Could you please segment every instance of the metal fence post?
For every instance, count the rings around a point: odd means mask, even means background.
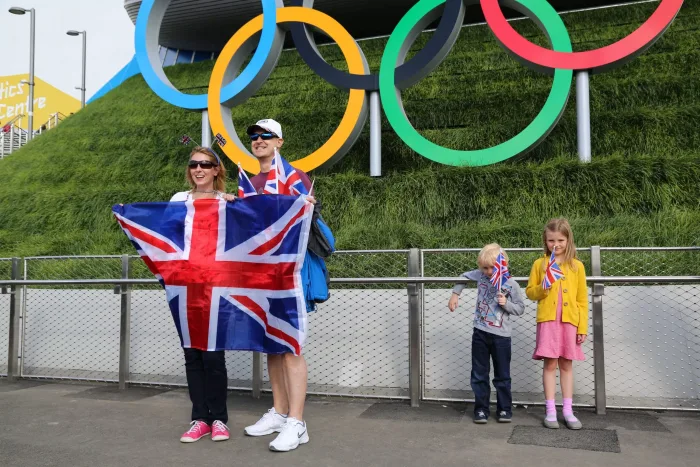
[[[7,373],[8,381],[15,382],[19,377],[19,353],[20,335],[21,293],[22,287],[17,285],[10,286],[10,309],[8,347],[8,354]],[[11,269],[11,280],[21,280],[21,273],[20,258],[12,258]]]
[[[263,354],[260,352],[253,352],[252,385],[252,397],[258,400],[261,396],[263,381]]]
[[[131,302],[131,286],[123,283],[119,288],[121,300],[120,333],[119,375],[119,390],[126,390],[128,387],[128,382],[130,378],[130,324]],[[129,279],[129,255],[123,255],[121,259],[122,261],[122,279]]]
[[[594,384],[596,413],[603,416],[606,412],[605,360],[604,355],[603,312],[603,306],[604,284],[598,283],[591,284],[592,294],[593,336],[594,366]],[[601,257],[600,246],[591,246],[591,254],[592,276],[602,276]]]
[[[420,402],[420,386],[421,376],[420,353],[421,318],[420,307],[420,289],[418,284],[414,283],[407,283],[408,303],[408,322],[409,344],[409,389],[411,404],[412,407],[418,407]],[[409,250],[408,259],[408,277],[419,277],[421,273],[420,260],[420,250],[415,248]]]
[[[379,92],[377,91],[369,91],[370,113],[370,176],[374,177],[378,177],[382,175],[381,144],[381,108]]]
[[[579,157],[579,161],[586,163],[591,162],[591,144],[590,121],[590,96],[589,71],[577,71],[576,76],[577,132],[577,138]]]

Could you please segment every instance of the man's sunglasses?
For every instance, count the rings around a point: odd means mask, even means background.
[[[255,141],[259,138],[261,138],[264,140],[269,140],[277,137],[278,136],[273,133],[254,133],[249,135],[251,141]]]
[[[195,168],[198,166],[202,168],[203,169],[212,169],[212,168],[217,166],[217,164],[213,162],[205,160],[190,160],[188,164],[189,169],[190,168]]]

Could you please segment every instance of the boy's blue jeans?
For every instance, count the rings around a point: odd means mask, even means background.
[[[490,393],[489,375],[490,369],[490,358],[493,362],[494,372],[493,384],[497,393],[497,407],[498,413],[505,411],[508,417],[512,416],[512,403],[510,370],[511,354],[511,338],[496,335],[474,328],[472,340],[472,359],[471,384],[475,397],[475,403],[474,414],[481,410],[488,417],[490,413],[489,407]]]

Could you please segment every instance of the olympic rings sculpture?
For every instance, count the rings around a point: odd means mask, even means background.
[[[287,8],[281,0],[261,0],[263,13],[240,28],[224,46],[212,70],[208,94],[188,95],[176,90],[164,74],[158,53],[158,34],[170,0],[143,0],[136,22],[135,42],[137,61],[146,82],[157,95],[170,104],[190,110],[208,110],[211,126],[224,153],[248,172],[257,172],[258,163],[237,136],[231,117],[231,109],[253,95],[269,77],[281,53],[285,34],[289,31],[301,57],[322,79],[337,87],[349,90],[348,104],[337,130],[318,150],[291,164],[305,171],[332,165],[346,154],[359,137],[367,117],[367,91],[379,91],[383,109],[392,128],[407,145],[426,158],[448,165],[484,165],[496,163],[531,150],[549,134],[561,118],[567,103],[574,70],[587,70],[593,73],[603,72],[628,62],[651,46],[668,28],[683,4],[683,0],[662,0],[652,16],[634,32],[614,44],[591,51],[573,53],[567,29],[554,9],[546,0],[419,0],[403,17],[390,35],[383,54],[378,75],[370,74],[366,59],[359,45],[335,19],[313,8],[314,0],[293,0]],[[554,75],[551,91],[541,111],[525,129],[511,139],[493,147],[479,150],[463,151],[446,148],[429,141],[413,128],[404,112],[400,91],[418,82],[430,73],[446,58],[456,41],[463,21],[465,5],[480,4],[488,25],[502,47],[525,65],[540,72]],[[549,39],[552,50],[535,45],[516,32],[505,19],[501,6],[510,7],[534,21]],[[320,29],[336,42],[348,64],[348,72],[335,69],[321,58],[307,24]],[[410,47],[422,31],[439,17],[440,21],[435,32],[424,48],[410,60],[404,62]],[[253,56],[242,72],[241,67],[254,48]]]

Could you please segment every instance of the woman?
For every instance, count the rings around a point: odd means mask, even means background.
[[[172,197],[170,201],[186,201],[190,199],[215,198],[221,198],[227,201],[233,201],[235,196],[225,193],[226,168],[225,167],[216,153],[208,147],[196,146],[191,152],[189,162],[185,172],[186,179],[192,190],[177,193]]]
[[[184,348],[186,374],[189,392],[192,405],[192,420],[190,428],[182,436],[180,441],[184,443],[194,442],[211,433],[212,441],[221,441],[229,439],[229,431],[226,425],[228,418],[226,403],[227,391],[227,376],[224,351],[207,351],[191,348]],[[197,146],[191,152],[185,177],[192,190],[176,193],[170,201],[184,201],[211,198],[220,198],[230,202],[236,197],[225,193],[226,170],[218,156],[209,148]]]

